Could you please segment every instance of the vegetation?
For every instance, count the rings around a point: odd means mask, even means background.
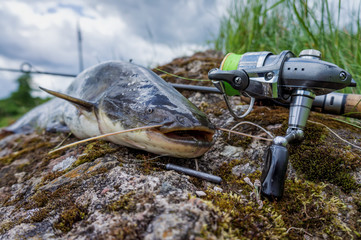
[[[18,118],[31,109],[36,106],[48,100],[49,99],[42,99],[37,97],[33,97],[31,94],[32,89],[31,86],[31,76],[28,74],[24,74],[17,79],[18,89],[14,92],[8,98],[0,100],[0,127],[7,126],[13,122]]]
[[[345,14],[344,10],[349,9],[350,1],[338,1],[338,4],[333,4],[327,0],[316,1],[300,0],[244,0],[242,1],[234,1],[232,5],[229,9],[229,15],[225,16],[221,21],[221,25],[218,36],[214,42],[216,49],[226,52],[244,53],[250,51],[270,51],[277,54],[283,50],[290,50],[296,54],[299,54],[301,50],[311,48],[320,50],[325,61],[331,62],[349,71],[358,83],[357,88],[348,88],[343,91],[346,92],[361,93],[361,40],[361,2],[353,11]]]
[[[260,202],[259,193],[259,188],[256,183],[260,177],[261,173],[257,171],[246,176],[250,179],[246,181],[245,175],[237,177],[232,172],[232,168],[240,163],[239,160],[234,160],[228,163],[225,163],[218,168],[218,174],[225,180],[222,186],[223,192],[207,189],[207,194],[203,199],[207,201],[209,208],[213,210],[214,214],[214,219],[212,224],[204,227],[202,234],[205,239],[301,239],[310,237],[319,238],[327,236],[331,239],[342,239],[342,237],[349,239],[360,236],[358,225],[355,218],[350,216],[348,224],[338,217],[348,210],[346,205],[339,196],[334,193],[332,187],[324,183],[315,183],[302,179],[295,178],[286,180],[285,187],[286,195],[278,202],[271,202],[265,199]]]

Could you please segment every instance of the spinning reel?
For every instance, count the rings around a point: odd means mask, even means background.
[[[348,72],[331,63],[320,60],[322,54],[318,51],[313,49],[302,50],[298,58],[291,51],[283,51],[278,55],[274,55],[270,52],[249,52],[242,55],[230,53],[223,59],[220,69],[212,69],[208,74],[209,78],[223,95],[230,112],[233,117],[238,120],[244,117],[251,112],[255,99],[274,99],[280,102],[290,103],[290,111],[289,115],[288,128],[285,136],[277,136],[268,150],[263,169],[261,179],[263,196],[271,198],[281,198],[283,194],[288,160],[288,144],[297,141],[302,141],[304,136],[304,130],[314,100],[317,95],[324,95],[346,87],[355,87],[356,83]],[[251,98],[248,110],[240,116],[233,111],[229,102],[228,96],[241,95]]]

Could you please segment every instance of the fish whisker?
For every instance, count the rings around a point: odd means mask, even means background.
[[[101,135],[85,139],[69,144],[59,148],[57,148],[49,152],[49,154],[71,147],[79,144],[94,140],[106,137],[124,133],[141,130],[149,129],[153,128],[157,128],[163,126],[163,125],[159,124],[161,125],[156,125],[140,127],[136,128],[128,129],[110,133],[108,133]]]

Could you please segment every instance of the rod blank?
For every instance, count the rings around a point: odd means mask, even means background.
[[[214,175],[203,172],[202,172],[187,168],[172,164],[166,164],[166,169],[169,170],[175,170],[175,171],[183,173],[187,175],[199,178],[215,183],[220,184],[222,180],[223,179],[219,177]]]

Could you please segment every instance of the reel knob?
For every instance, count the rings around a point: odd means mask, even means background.
[[[305,49],[300,52],[299,57],[309,57],[319,59],[321,59],[322,54],[321,53],[321,52],[315,49]]]

